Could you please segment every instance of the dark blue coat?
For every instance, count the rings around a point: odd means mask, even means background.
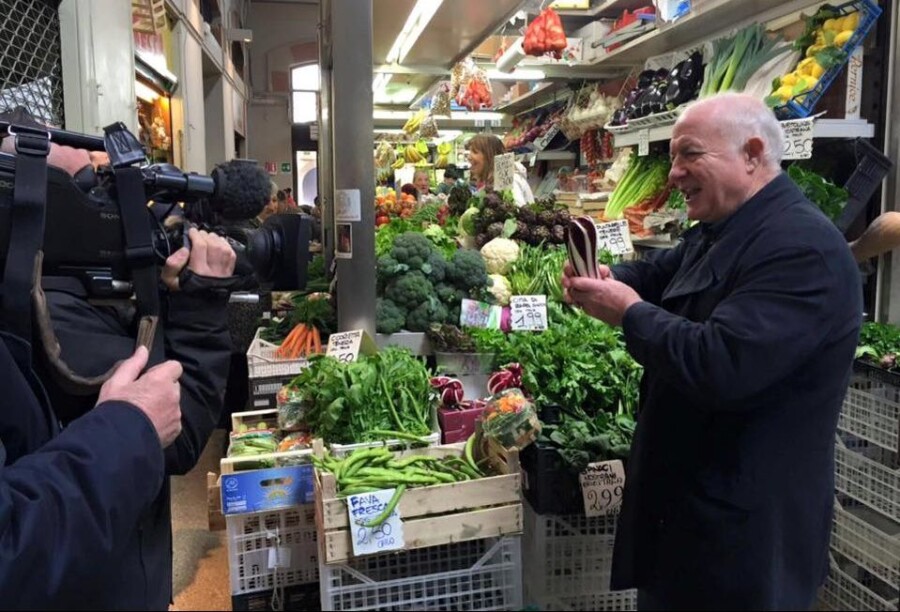
[[[786,175],[779,175],[724,222],[692,228],[676,249],[652,254],[648,260],[614,267],[614,276],[636,289],[646,301],[629,308],[622,323],[629,352],[645,367],[637,429],[631,453],[615,549],[612,582],[614,588],[642,587],[671,608],[718,609],[809,609],[825,576],[834,491],[834,439],[839,411],[847,386],[863,310],[859,272],[842,235],[800,192]]]
[[[230,356],[225,303],[176,293],[164,300],[166,357],[181,361],[184,371],[181,381],[182,434],[164,453],[144,414],[126,405],[93,408],[96,396],[72,397],[56,385],[42,363],[37,363],[54,411],[70,424],[48,446],[58,450],[49,460],[41,448],[55,433],[55,419],[6,360],[0,362],[4,408],[0,413],[0,437],[8,453],[0,479],[0,605],[4,608],[36,608],[166,610],[172,597],[172,545],[168,475],[186,473],[194,466],[219,418]],[[77,295],[55,290],[46,294],[64,359],[83,376],[98,375],[133,352],[133,333],[113,311],[91,307]],[[15,522],[6,490],[22,462],[33,467],[21,480],[32,482],[31,496],[40,496],[44,506],[19,504]],[[45,395],[36,381],[33,388]],[[5,394],[9,383],[15,392]],[[16,530],[30,525],[28,533]]]

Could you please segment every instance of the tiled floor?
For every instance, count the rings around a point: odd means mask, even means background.
[[[174,550],[174,585],[175,601],[172,610],[231,610],[231,603],[227,546],[224,531],[210,532],[208,528],[206,472],[219,472],[219,459],[223,454],[224,442],[227,432],[220,429],[214,432],[197,466],[188,475],[172,478],[172,511]]]

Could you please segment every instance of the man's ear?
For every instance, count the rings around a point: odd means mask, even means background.
[[[744,150],[747,156],[747,160],[751,167],[755,168],[763,165],[765,150],[765,143],[760,137],[751,137],[745,144]]]

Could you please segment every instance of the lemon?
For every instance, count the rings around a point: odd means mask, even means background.
[[[849,30],[853,31],[858,27],[859,23],[860,16],[858,10],[848,14],[844,17],[841,30]]]
[[[807,49],[805,54],[807,58],[810,58],[825,48],[824,45],[813,44]]]
[[[837,47],[842,47],[849,41],[853,34],[853,30],[843,30],[835,36],[834,43]]]
[[[814,61],[810,66],[809,76],[813,77],[816,79],[820,79],[825,70],[821,65]]]
[[[838,19],[830,18],[825,21],[822,27],[823,30],[832,31],[836,31],[834,32],[840,31],[837,27],[836,29]]]
[[[805,92],[810,90],[814,88],[818,82],[818,78],[812,76],[808,76],[804,78],[803,87],[803,91]]]
[[[799,76],[795,73],[789,73],[781,77],[781,85],[786,86],[793,87],[796,83]]]
[[[784,102],[788,101],[793,95],[793,87],[786,85],[782,85],[779,89],[775,91],[773,95],[777,96]]]
[[[794,72],[798,75],[809,74],[811,71],[811,64],[815,63],[815,58],[807,57],[799,62]]]
[[[824,46],[826,44],[824,30],[820,30],[816,33],[815,44],[816,45],[820,45]]]

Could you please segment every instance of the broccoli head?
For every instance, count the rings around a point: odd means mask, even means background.
[[[380,333],[390,334],[395,333],[401,330],[405,323],[407,314],[405,310],[398,306],[390,300],[382,298],[376,300],[376,331]]]
[[[434,246],[430,240],[419,232],[414,232],[410,231],[402,234],[395,239],[390,255],[400,264],[408,265],[410,270],[421,270],[424,265],[428,262],[434,250]]]
[[[399,306],[408,310],[413,309],[434,296],[433,284],[419,271],[413,271],[396,278],[389,283],[386,287],[384,296]]]
[[[418,332],[426,332],[432,323],[442,323],[446,320],[447,314],[447,310],[444,305],[433,296],[431,299],[424,302],[409,312],[406,321],[406,327],[409,331]]]
[[[453,282],[457,287],[467,292],[488,286],[488,277],[484,260],[478,251],[461,249],[455,253],[447,269],[447,278]]]
[[[385,287],[390,280],[408,271],[408,267],[400,265],[391,255],[383,255],[376,260],[376,275],[377,285],[382,288]]]
[[[466,292],[446,282],[442,282],[435,285],[434,287],[435,293],[439,300],[447,306],[451,307],[455,305],[458,306],[462,300],[467,296]]]
[[[461,306],[460,304],[455,305],[455,306],[448,308],[448,313],[445,321],[447,324],[458,325],[460,324]]]
[[[436,251],[431,254],[431,255],[427,262],[427,265],[423,267],[423,272],[425,272],[427,278],[434,283],[440,282],[444,280],[446,275],[447,263],[442,254]]]

